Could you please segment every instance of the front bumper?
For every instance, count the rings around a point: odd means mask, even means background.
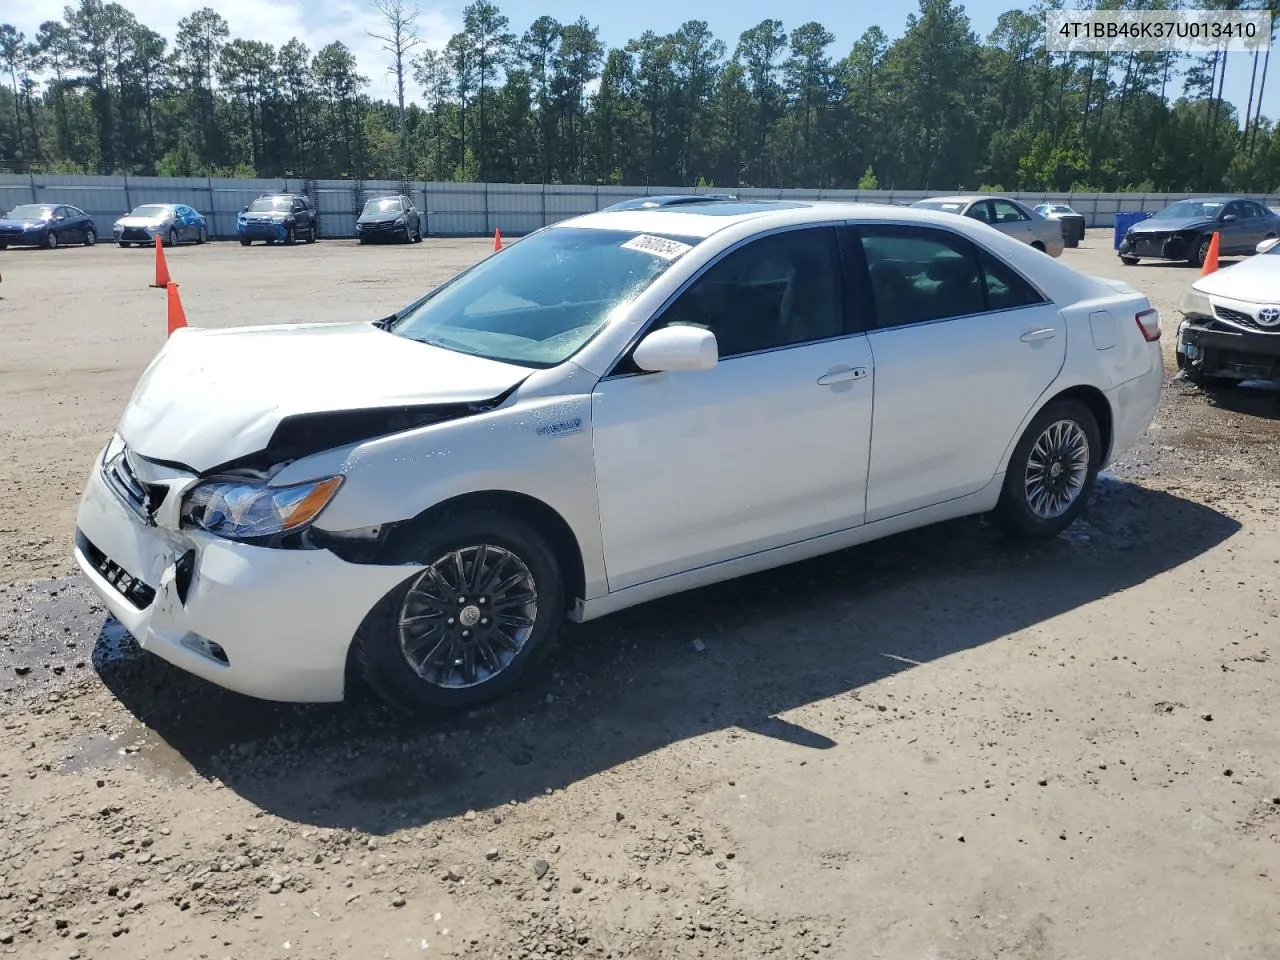
[[[287,235],[287,227],[284,221],[266,223],[244,222],[237,221],[237,238],[253,240],[268,240],[283,241]]]
[[[33,230],[0,234],[0,243],[9,246],[36,246],[43,245],[48,239],[48,229]]]
[[[156,236],[160,231],[160,227],[145,228],[141,227],[124,227],[113,229],[113,237],[116,242],[132,243],[153,244]]]
[[[103,479],[101,454],[93,466],[77,515],[74,559],[111,613],[144,648],[184,670],[233,691],[263,699],[296,702],[337,701],[343,699],[348,648],[360,623],[377,600],[414,572],[412,567],[350,564],[324,549],[292,550],[246,546],[196,531],[174,529],[145,522]]]
[[[1195,238],[1190,235],[1157,233],[1152,234],[1138,233],[1129,233],[1122,239],[1118,254],[1123,257],[1128,256],[1149,259],[1180,260],[1188,259],[1193,252],[1192,244]]]
[[[1280,380],[1280,333],[1266,333],[1227,328],[1213,321],[1195,318],[1180,325],[1175,349],[1183,364],[1201,375],[1246,380]]]
[[[357,223],[357,235],[362,239],[398,239],[404,236],[407,228],[405,223],[396,224],[392,221],[379,221],[377,222],[369,222]]]

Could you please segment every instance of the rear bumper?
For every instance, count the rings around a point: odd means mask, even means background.
[[[1105,392],[1113,413],[1112,445],[1103,466],[1113,462],[1134,446],[1147,430],[1155,417],[1159,406],[1163,383],[1164,364],[1163,355],[1159,342],[1147,344],[1151,355],[1151,364],[1147,372]]]
[[[1201,375],[1227,377],[1243,380],[1252,379],[1280,379],[1280,334],[1227,330],[1211,326],[1211,321],[1199,321],[1193,320],[1180,327],[1175,350],[1185,358],[1185,363]]]
[[[142,647],[186,671],[231,690],[262,699],[298,702],[338,701],[344,696],[347,655],[353,636],[368,611],[386,593],[415,571],[412,567],[349,564],[326,550],[290,550],[245,546],[197,532],[147,525],[102,479],[100,456],[95,462],[76,517],[75,561],[106,606]]]

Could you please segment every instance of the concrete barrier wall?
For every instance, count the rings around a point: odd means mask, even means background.
[[[940,192],[930,191],[761,189],[757,188],[699,190],[687,187],[646,187],[479,183],[272,179],[169,178],[0,174],[0,211],[27,202],[66,203],[83,209],[96,219],[100,235],[107,235],[114,220],[143,202],[185,203],[207,215],[214,237],[233,238],[237,213],[261,193],[288,191],[309,194],[319,211],[321,238],[354,238],[354,221],[366,199],[383,194],[399,194],[404,187],[427,216],[427,234],[439,236],[491,236],[495,229],[515,237],[560,220],[595,211],[623,199],[647,195],[728,192],[745,199],[801,199],[908,203]],[[1022,192],[1007,194],[1033,206],[1045,202],[1066,202],[1085,216],[1090,228],[1112,228],[1115,214],[1124,211],[1155,211],[1178,199],[1211,193],[1113,193],[1063,194]],[[1280,196],[1249,195],[1269,207],[1280,207]]]

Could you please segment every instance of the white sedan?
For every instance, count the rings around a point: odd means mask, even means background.
[[[1280,240],[1269,238],[1256,246],[1259,255],[1213,272],[1192,283],[1179,308],[1185,317],[1178,327],[1175,345],[1177,364],[1190,381],[1207,385],[1255,380],[1280,380]]]
[[[964,515],[991,513],[1015,533],[1052,537],[1078,517],[1100,468],[1132,444],[1153,420],[1162,384],[1161,318],[1146,297],[1123,282],[1091,278],[974,219],[889,206],[720,200],[665,209],[600,212],[549,226],[488,257],[391,317],[375,322],[177,331],[148,367],[91,473],[77,518],[75,557],[109,609],[147,650],[233,691],[283,701],[341,700],[350,664],[390,701],[423,711],[460,708],[510,689],[546,651],[563,619],[586,621],[635,604]]]

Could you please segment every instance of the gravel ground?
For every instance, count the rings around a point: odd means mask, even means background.
[[[1054,542],[1030,547],[1005,540],[981,520],[960,521],[653,604],[570,630],[548,669],[515,698],[445,723],[409,722],[362,695],[346,706],[284,707],[226,694],[139,651],[70,571],[70,531],[83,474],[164,332],[164,294],[150,288],[151,255],[101,246],[0,256],[0,377],[5,483],[0,485],[0,951],[25,958],[693,957],[992,958],[1280,958],[1280,710],[1277,706],[1280,393],[1258,388],[1208,395],[1172,377],[1151,433],[1103,478],[1085,519]],[[378,250],[341,242],[273,249],[222,244],[167,252],[191,323],[201,325],[377,317],[482,255],[488,241],[438,241]],[[1195,273],[1177,265],[1122,268],[1100,237],[1064,257],[1083,270],[1128,278],[1164,309],[1170,373],[1176,301]]]

